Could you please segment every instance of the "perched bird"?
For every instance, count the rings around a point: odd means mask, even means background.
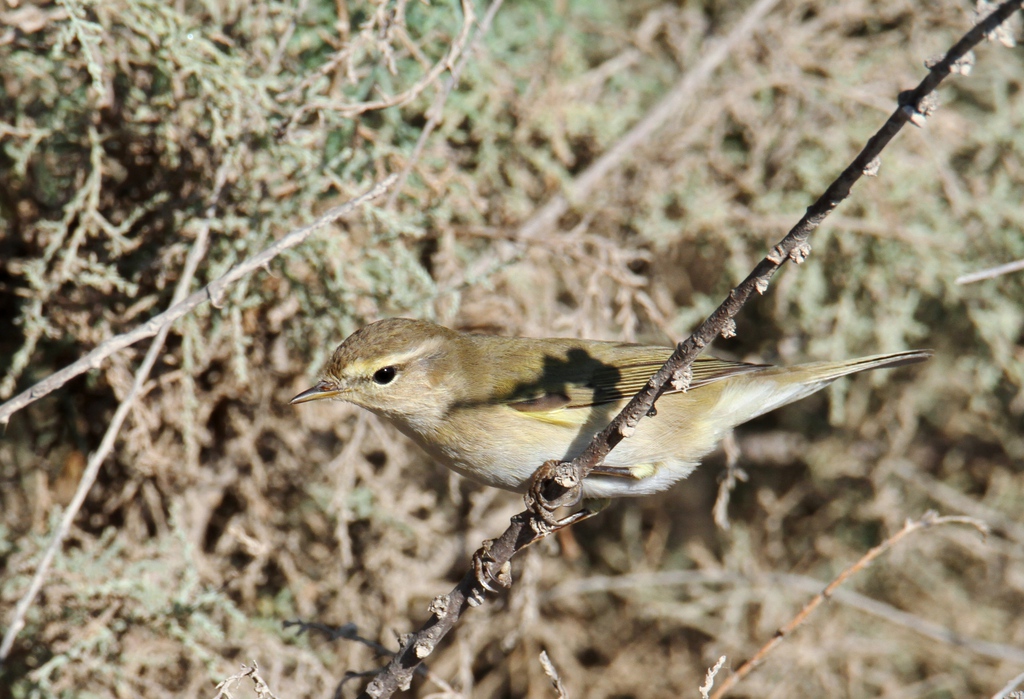
[[[672,354],[673,348],[588,340],[512,338],[463,333],[425,321],[397,318],[378,321],[353,333],[338,347],[323,369],[319,383],[292,399],[291,404],[330,398],[348,401],[386,418],[438,461],[474,481],[512,491],[525,492],[534,471],[549,459],[569,460],[582,451]],[[656,403],[657,415],[641,420],[634,434],[611,451],[600,470],[588,475],[583,484],[584,498],[600,498],[643,495],[661,491],[689,475],[732,427],[816,392],[837,378],[867,370],[912,364],[929,358],[931,351],[915,350],[837,362],[820,362],[782,368],[700,356],[692,366],[693,381],[686,391],[666,391]]]

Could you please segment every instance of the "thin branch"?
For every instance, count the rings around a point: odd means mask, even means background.
[[[1022,673],[1011,679],[1000,691],[993,695],[992,699],[1011,699],[1013,691],[1024,682],[1024,671]]]
[[[171,326],[170,322],[160,327],[135,376],[131,388],[118,406],[97,450],[91,456],[75,492],[45,552],[27,589],[17,603],[9,625],[0,644],[0,667],[8,656],[18,633],[24,628],[26,615],[44,583],[49,570],[90,490],[96,479],[103,463],[113,448],[116,439],[124,422],[129,414],[163,347]],[[215,204],[220,195],[226,176],[226,167],[222,166],[217,173],[217,181],[206,212],[206,218],[200,226],[185,263],[183,271],[173,294],[172,305],[179,303],[185,298],[200,262],[205,255],[208,246],[209,226],[208,220],[213,217]]]
[[[472,39],[457,63],[451,71],[450,75],[444,86],[427,112],[428,118],[406,163],[399,176],[397,184],[389,196],[384,208],[389,209],[393,208],[409,175],[419,158],[426,141],[435,128],[441,123],[444,113],[443,108],[451,93],[457,85],[463,70],[473,55],[482,38],[488,31],[495,15],[502,5],[503,0],[492,0]]]
[[[666,363],[608,426],[593,439],[585,451],[573,460],[572,466],[562,469],[563,478],[568,468],[581,480],[621,441],[632,433],[641,419],[648,414],[659,396],[669,387],[684,389],[689,385],[691,363],[718,335],[731,336],[735,330],[734,317],[754,292],[762,294],[767,290],[770,280],[788,259],[798,264],[805,260],[810,251],[808,237],[839,204],[848,197],[854,184],[865,175],[877,174],[880,153],[908,121],[920,126],[934,108],[934,90],[950,73],[959,73],[959,67],[969,60],[973,48],[1024,4],[1024,0],[1007,0],[965,34],[938,62],[931,66],[928,74],[914,90],[901,95],[898,107],[852,162],[807,211],[801,219],[740,284],[730,292],[729,296],[675,351]]]
[[[339,639],[350,640],[365,645],[374,651],[379,657],[391,658],[395,653],[382,644],[361,636],[358,632],[358,627],[353,623],[348,623],[338,627],[334,627],[318,622],[306,622],[299,620],[285,620],[282,625],[285,629],[295,626],[299,627],[296,633],[300,635],[310,630],[322,632],[332,642]],[[437,685],[441,690],[452,696],[457,696],[458,692],[447,682],[429,669],[426,665],[420,664],[416,669],[416,674],[420,675]],[[342,683],[354,678],[374,675],[376,671],[370,671],[366,673],[348,673]]]
[[[428,607],[431,617],[420,630],[408,636],[400,649],[384,669],[369,684],[360,696],[375,699],[392,696],[395,691],[407,689],[417,666],[433,651],[437,644],[452,628],[468,607],[482,604],[484,589],[475,570],[471,569],[450,593],[436,597]],[[490,560],[501,561],[506,565],[517,552],[541,538],[530,525],[534,517],[525,511],[512,517],[510,525],[500,537],[485,544],[486,554]]]
[[[307,113],[318,110],[334,112],[345,118],[353,118],[366,112],[404,106],[415,99],[441,76],[444,71],[449,69],[461,54],[466,44],[475,16],[472,4],[469,0],[461,0],[461,8],[464,16],[459,34],[449,47],[444,57],[437,61],[423,76],[407,89],[394,95],[386,95],[378,100],[355,103],[349,103],[328,99],[312,100],[301,105],[278,129],[278,133],[285,133],[295,124],[300,122]],[[324,70],[333,66],[333,62],[329,62],[318,74]]]
[[[232,284],[255,270],[265,266],[281,253],[300,244],[315,231],[345,216],[359,206],[383,195],[396,181],[397,175],[390,175],[366,192],[345,203],[331,209],[310,224],[295,229],[259,253],[245,260],[205,287],[179,302],[173,303],[168,309],[132,330],[105,341],[79,360],[49,376],[0,406],[0,425],[6,425],[14,413],[59,388],[70,380],[87,371],[98,369],[107,357],[143,339],[154,336],[162,329],[206,302],[220,299]]]
[[[678,345],[673,355],[607,428],[594,437],[587,449],[569,464],[546,463],[535,476],[535,486],[549,481],[561,486],[569,482],[579,496],[581,480],[623,439],[632,433],[640,419],[649,414],[654,402],[667,387],[684,388],[688,383],[690,366],[696,357],[717,335],[735,333],[734,317],[753,292],[764,293],[772,276],[786,260],[802,262],[809,253],[809,235],[846,196],[862,175],[877,173],[879,154],[908,120],[920,126],[934,107],[927,99],[948,74],[959,71],[971,49],[1021,7],[1024,0],[1008,0],[969,31],[939,62],[930,66],[930,72],[914,90],[901,96],[898,108],[855,159],[810,208],[797,225],[771,251],[740,285],[731,291],[725,302],[685,341]],[[477,606],[483,602],[487,576],[506,587],[511,584],[511,558],[521,549],[552,533],[547,517],[538,513],[562,502],[562,497],[551,500],[544,497],[544,487],[531,488],[536,505],[512,517],[509,528],[497,539],[487,541],[474,557],[474,566],[448,595],[438,596],[429,607],[430,617],[420,630],[409,635],[391,662],[375,677],[360,696],[378,699],[410,686],[414,668],[433,651],[440,639],[452,628],[467,606]],[[732,33],[723,44],[734,44]],[[770,0],[762,0],[752,11]]]
[[[714,685],[714,680],[717,674],[727,660],[727,656],[723,655],[718,660],[715,665],[707,670],[705,678],[705,683],[698,688],[702,699],[709,699],[709,693]]]
[[[672,119],[679,117],[687,106],[695,101],[701,86],[708,82],[716,69],[731,55],[733,47],[753,34],[760,26],[764,17],[777,5],[779,0],[758,0],[745,14],[727,36],[714,43],[661,101],[622,138],[576,178],[565,193],[557,195],[535,213],[518,229],[517,238],[521,240],[532,240],[546,235],[574,202],[583,201],[590,197],[610,172],[635,155],[652,134]]]
[[[219,683],[216,687],[218,692],[214,699],[234,699],[231,690],[232,686],[248,676],[252,681],[254,686],[253,688],[258,699],[277,699],[268,685],[259,673],[258,663],[253,659],[253,667],[242,665],[241,671]]]
[[[1008,263],[984,270],[960,276],[954,282],[959,285],[964,285],[984,280],[995,278],[1004,275],[1024,270],[1024,260],[1019,260],[1014,262]]]
[[[853,575],[862,570],[882,554],[886,552],[912,533],[929,527],[953,523],[966,524],[977,527],[985,534],[985,525],[971,518],[959,517],[939,517],[934,511],[929,511],[916,521],[907,521],[901,530],[870,550],[857,562],[843,571],[820,593],[811,599],[791,621],[774,633],[773,638],[737,669],[733,674],[729,675],[718,689],[711,695],[711,699],[720,699],[732,688],[762,662],[787,636],[791,634],[823,603],[835,594],[839,587]]]
[[[800,590],[813,593],[822,590],[826,583],[808,576],[785,574],[746,575],[742,573],[720,570],[675,570],[610,576],[594,576],[560,584],[542,598],[544,603],[586,594],[620,592],[627,595],[636,589],[663,586],[706,585],[763,586],[777,589]],[[965,650],[981,657],[1024,664],[1024,649],[1010,645],[971,637],[857,592],[841,589],[832,594],[831,600],[868,614],[933,640]]]
[[[555,691],[558,699],[568,699],[568,695],[557,669],[549,657],[546,651],[542,650],[539,656],[539,660],[545,673],[550,680]]]

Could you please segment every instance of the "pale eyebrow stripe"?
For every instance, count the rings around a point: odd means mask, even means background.
[[[433,353],[440,347],[441,338],[436,338],[429,342],[407,351],[383,356],[372,360],[366,359],[356,360],[346,366],[343,373],[347,376],[367,376],[377,369],[386,366],[400,366],[407,363],[411,360]]]

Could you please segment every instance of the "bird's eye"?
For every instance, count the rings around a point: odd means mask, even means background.
[[[373,375],[374,382],[380,385],[386,385],[393,381],[397,373],[395,366],[386,366],[376,371]]]

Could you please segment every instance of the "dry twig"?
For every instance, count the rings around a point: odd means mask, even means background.
[[[300,244],[314,232],[348,214],[359,206],[383,195],[394,184],[397,176],[391,175],[374,185],[371,189],[341,205],[332,208],[312,223],[293,230],[259,253],[247,259],[208,285],[179,302],[173,303],[168,309],[132,330],[103,342],[85,356],[37,383],[0,406],[0,425],[5,425],[14,413],[59,388],[78,375],[99,368],[107,357],[143,339],[154,336],[164,328],[206,302],[220,300],[231,285],[251,272],[265,266],[281,253]]]
[[[1001,265],[984,270],[960,276],[954,282],[959,285],[964,285],[994,278],[1004,275],[1024,270],[1024,260],[1017,260],[1017,261]]]
[[[128,393],[120,403],[97,449],[91,456],[70,502],[45,552],[27,589],[17,604],[0,646],[0,666],[11,651],[17,635],[25,625],[25,616],[42,587],[53,561],[67,536],[76,517],[99,473],[100,468],[113,448],[116,439],[125,420],[130,412],[162,349],[171,326],[170,321],[160,327],[140,366]],[[187,293],[199,264],[207,250],[209,226],[205,220],[200,227],[187,257],[183,271],[173,295],[172,306],[180,304]],[[217,182],[206,213],[208,219],[213,216],[215,204],[223,187],[226,171],[222,166],[218,173]]]
[[[727,660],[727,656],[722,655],[718,660],[715,665],[708,669],[705,679],[705,683],[698,688],[702,699],[708,699],[710,692],[714,685],[714,680],[717,674]]]
[[[283,622],[283,628],[298,627],[297,633],[301,635],[311,630],[315,630],[327,636],[330,641],[341,639],[353,641],[371,648],[378,656],[391,658],[395,653],[385,646],[362,636],[358,632],[358,627],[352,623],[345,624],[339,627],[335,627],[317,622],[306,622],[299,620],[290,620]],[[450,696],[454,696],[458,694],[452,686],[434,673],[425,665],[421,664],[416,669],[416,673],[431,681]],[[341,683],[342,686],[348,681],[359,677],[372,676],[376,671],[370,671],[366,673],[348,673]]]
[[[877,173],[880,153],[908,121],[920,127],[934,108],[934,90],[950,73],[957,73],[972,49],[1019,9],[1024,0],[1008,0],[979,22],[938,61],[929,66],[930,72],[915,89],[901,95],[896,110],[856,157],[794,227],[729,295],[727,299],[697,328],[604,431],[595,436],[586,450],[570,463],[549,462],[538,469],[528,500],[528,510],[513,516],[509,527],[498,539],[487,541],[474,558],[474,566],[448,595],[437,596],[429,607],[431,616],[421,629],[410,636],[386,668],[366,687],[361,697],[386,697],[410,685],[414,668],[428,656],[469,605],[482,604],[484,590],[491,589],[486,576],[504,586],[511,585],[511,558],[523,548],[552,533],[551,514],[559,507],[579,502],[582,480],[615,446],[633,432],[640,419],[649,414],[656,400],[667,387],[685,388],[689,381],[689,368],[696,356],[719,334],[735,332],[734,317],[755,291],[763,295],[776,271],[788,260],[801,264],[810,252],[808,237],[849,194],[854,184],[863,176]],[[874,558],[908,532],[902,532],[867,555]],[[936,522],[934,518],[918,520],[917,529]],[[578,521],[578,517],[561,521],[560,526]],[[941,522],[962,521],[966,518],[944,518]],[[557,497],[547,495],[553,484]],[[728,45],[734,39],[732,35],[722,43]],[[719,697],[726,687],[715,693]]]
[[[540,651],[539,659],[545,673],[551,681],[557,695],[558,699],[569,699],[566,692],[560,676],[556,668],[550,659],[546,651]]]
[[[810,600],[792,620],[774,634],[773,638],[761,648],[732,674],[728,676],[711,698],[720,699],[733,687],[756,667],[824,602],[832,596],[851,576],[860,571],[907,536],[917,531],[934,526],[953,523],[966,524],[977,527],[983,533],[988,533],[985,524],[971,518],[961,517],[941,517],[932,511],[928,511],[919,520],[907,521],[901,530],[870,550],[859,560],[840,574],[820,593]]]
[[[993,695],[992,699],[1013,699],[1015,694],[1018,695],[1021,693],[1013,691],[1024,682],[1024,672],[1021,673],[1007,682],[1007,683],[1000,691]]]
[[[970,30],[937,62],[931,65],[929,73],[914,90],[901,94],[898,106],[882,127],[871,138],[855,159],[810,207],[801,219],[740,284],[731,291],[728,297],[675,351],[666,363],[608,426],[592,440],[587,449],[569,464],[559,465],[559,476],[566,481],[574,481],[577,489],[581,480],[620,442],[631,434],[641,419],[648,415],[656,400],[668,387],[685,388],[689,383],[689,365],[718,336],[735,334],[734,318],[753,292],[764,294],[771,279],[786,261],[802,263],[810,253],[809,236],[839,204],[848,197],[853,186],[862,176],[877,174],[880,153],[908,121],[920,127],[935,107],[934,90],[949,75],[955,73],[976,46],[1022,6],[1022,0],[1007,0]]]
[[[428,119],[422,130],[404,167],[399,175],[398,181],[384,207],[389,209],[394,206],[408,176],[419,159],[425,144],[430,135],[441,122],[444,114],[444,105],[458,83],[461,73],[474,53],[482,38],[487,34],[494,17],[502,4],[503,0],[493,0],[479,25],[475,34],[456,65],[452,68],[450,76],[430,107],[427,111]]]
[[[247,677],[253,681],[255,693],[258,699],[277,699],[268,685],[259,673],[258,663],[253,659],[253,666],[250,667],[243,664],[240,672],[224,680],[218,684],[216,688],[218,692],[213,699],[232,699],[231,689],[233,685]]]

